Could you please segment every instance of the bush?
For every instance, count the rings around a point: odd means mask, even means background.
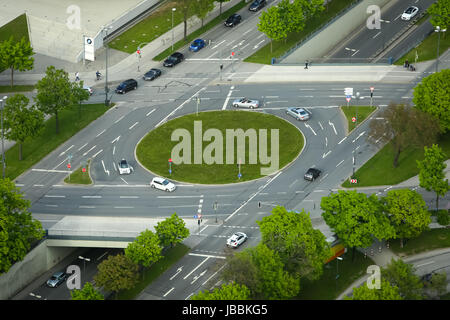
[[[445,226],[449,224],[450,222],[450,216],[448,211],[446,210],[439,210],[437,213],[437,222],[441,225]]]

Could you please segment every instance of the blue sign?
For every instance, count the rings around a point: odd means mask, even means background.
[[[194,215],[194,219],[197,219],[199,217],[196,215]]]
[[[350,95],[346,95],[346,98],[352,98],[352,96]]]
[[[170,168],[169,171],[170,175],[172,171]]]
[[[242,174],[240,172],[238,175],[239,180],[242,176]]]

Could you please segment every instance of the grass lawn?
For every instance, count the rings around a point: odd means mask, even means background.
[[[294,299],[307,300],[334,300],[357,279],[366,274],[367,266],[374,264],[373,260],[369,257],[364,258],[364,255],[358,251],[356,251],[354,260],[352,263],[352,250],[348,250],[348,252],[343,255],[343,260],[338,262],[337,258],[325,265],[323,275],[319,280],[313,281],[302,279],[300,283],[300,294]],[[337,267],[339,272],[339,277],[336,282]]]
[[[56,136],[55,129],[55,120],[53,116],[45,122],[45,126],[40,135],[23,143],[23,160],[19,161],[18,151],[19,149],[17,143],[6,152],[6,177],[14,180],[20,175],[53,151],[59,146],[96,119],[105,113],[109,108],[103,104],[81,104],[81,110],[82,118],[79,117],[79,105],[74,105],[59,113],[59,119],[60,133]]]
[[[407,241],[403,248],[400,248],[400,240],[398,239],[390,242],[390,247],[392,251],[401,257],[404,257],[417,254],[423,252],[429,251],[441,248],[445,248],[450,247],[450,228],[440,228],[438,229],[433,229],[424,232],[418,237]]]
[[[12,89],[10,85],[5,85],[7,86],[0,86],[0,93],[9,93],[26,92],[33,91],[35,86],[33,85],[13,85]]]
[[[67,177],[64,180],[65,183],[74,184],[80,184],[87,185],[92,184],[92,181],[89,176],[89,166],[90,160],[88,160],[86,166],[85,165],[86,171],[87,172],[82,171],[83,166],[81,166]]]
[[[361,124],[372,112],[376,110],[376,107],[364,106],[340,106],[341,109],[345,115],[348,121],[348,131],[349,133],[355,128],[357,124]],[[358,122],[353,122],[351,118],[355,117],[357,121]]]
[[[424,154],[423,148],[418,148],[410,147],[401,152],[397,168],[393,168],[394,152],[390,142],[388,143],[376,154],[359,169],[355,172],[355,177],[358,182],[357,186],[352,184],[347,180],[341,185],[347,188],[397,184],[414,176],[419,174],[417,166],[416,160],[423,160]],[[447,159],[450,158],[450,132],[442,136],[441,136],[437,144],[441,147],[447,156]]]
[[[177,180],[195,183],[214,184],[233,183],[241,181],[246,181],[262,177],[260,169],[269,167],[275,164],[275,154],[272,158],[272,151],[268,151],[269,158],[267,165],[261,165],[258,161],[262,158],[257,154],[260,152],[259,129],[266,129],[267,135],[267,145],[267,149],[271,148],[271,129],[279,129],[279,166],[274,168],[274,172],[283,167],[296,158],[304,144],[303,136],[297,128],[288,122],[272,115],[257,112],[247,111],[228,110],[224,111],[200,112],[197,117],[195,113],[174,119],[152,131],[140,142],[137,148],[137,157],[144,166],[156,174]],[[206,164],[204,159],[200,159],[201,164],[194,164],[194,121],[201,121],[203,134],[209,129],[218,129],[222,134],[223,144],[218,143],[223,147],[223,151],[218,151],[218,156],[223,155],[223,164]],[[245,131],[255,129],[255,153],[258,163],[249,165],[249,139],[245,139],[245,159],[242,159],[242,164],[240,170],[242,176],[239,181],[238,177],[239,169],[236,148],[237,143],[234,143],[233,153],[234,159],[233,164],[225,164],[227,151],[226,144],[226,129],[239,129]],[[192,164],[182,163],[177,165],[173,163],[171,167],[172,172],[169,176],[169,164],[168,159],[177,156],[171,154],[174,147],[182,143],[184,137],[177,141],[171,141],[171,136],[174,131],[184,128],[189,132],[190,137],[186,138],[187,144],[186,149],[191,151],[189,158]],[[209,152],[211,142],[205,141],[200,148],[202,153],[215,155],[213,151]]]
[[[118,297],[119,300],[130,300],[134,299],[138,295],[149,285],[169,268],[186,254],[189,250],[191,249],[183,244],[179,243],[175,247],[171,248],[164,254],[163,258],[155,263],[148,269],[144,273],[144,277],[140,276],[138,284],[132,289],[119,292]],[[113,298],[116,295],[112,295]]]
[[[277,41],[273,41],[272,46],[273,51],[269,52],[271,47],[270,43],[266,45],[252,55],[245,59],[244,62],[249,62],[265,64],[271,64],[271,60],[274,56],[276,58],[281,56],[298,43],[309,35],[317,30],[323,25],[334,18],[340,12],[351,4],[355,0],[332,0],[326,9],[316,17],[308,21],[303,31],[289,34],[286,40]]]
[[[14,40],[19,41],[23,37],[25,37],[29,42],[28,28],[27,23],[26,16],[27,15],[23,14],[16,18],[0,28],[0,42],[4,41],[9,39],[11,35],[14,36]]]

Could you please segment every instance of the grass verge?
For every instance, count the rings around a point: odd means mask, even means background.
[[[141,292],[157,278],[162,274],[170,267],[180,259],[188,252],[189,252],[190,248],[185,245],[180,243],[174,247],[167,250],[162,259],[153,264],[149,269],[144,271],[144,277],[141,276],[138,284],[134,288],[127,290],[119,292],[118,297],[119,300],[131,300],[138,296]]]
[[[136,154],[142,165],[156,174],[168,177],[178,181],[207,184],[217,184],[232,183],[251,180],[262,177],[260,168],[268,168],[275,165],[274,172],[283,167],[296,158],[302,149],[304,143],[303,136],[295,126],[280,118],[267,114],[257,112],[245,111],[227,110],[223,111],[200,112],[198,116],[194,113],[170,121],[147,134],[137,147]],[[254,143],[250,144],[254,147],[255,164],[250,164],[249,157],[249,138],[245,138],[245,147],[240,168],[241,179],[238,178],[239,168],[239,161],[237,153],[237,142],[227,150],[226,129],[242,129],[245,134],[254,132]],[[204,133],[210,129],[218,129],[222,135],[213,137],[219,142],[205,142],[200,147],[200,164],[194,164],[194,149],[197,139],[194,134],[194,121],[201,121],[201,128],[198,139],[202,139]],[[260,147],[261,141],[257,140],[261,129],[267,130],[267,138],[263,138],[263,143],[267,141],[268,164],[261,164]],[[278,129],[279,136],[278,140],[279,150],[278,154],[273,154],[271,139],[272,129]],[[172,152],[176,155],[184,153],[186,157],[181,164],[172,163],[171,168],[172,172],[169,177],[169,164],[168,159],[173,157]],[[171,141],[172,133],[185,128],[189,134],[184,135],[177,141]],[[186,146],[185,150],[177,150],[173,148],[182,144]],[[232,158],[232,164],[226,164],[227,158],[230,154]],[[206,159],[212,158],[212,164],[206,164]],[[214,144],[221,146],[213,149]],[[276,165],[276,157],[280,161]],[[235,142],[237,139],[228,139]]]
[[[325,265],[323,274],[321,278],[315,281],[310,281],[305,279],[301,280],[301,287],[299,295],[293,299],[306,300],[334,300],[355,281],[362,276],[365,275],[368,266],[374,264],[374,261],[368,257],[364,258],[364,255],[358,251],[355,251],[355,257],[352,263],[352,250],[348,250],[348,252],[343,255],[343,260],[338,262],[337,258]],[[335,278],[338,273],[339,275],[338,279]]]
[[[88,185],[92,184],[92,181],[89,175],[89,165],[91,160],[88,160],[86,165],[85,166],[81,166],[67,177],[67,178],[64,179],[64,182],[70,184],[75,184]],[[86,168],[86,172],[82,171],[83,167]]]
[[[341,109],[346,117],[348,122],[348,131],[349,133],[355,128],[357,124],[361,124],[372,112],[376,110],[376,107],[364,106],[341,106]],[[354,117],[356,118],[356,122],[353,122],[352,119]]]
[[[28,42],[29,40],[28,29],[26,15],[22,14],[8,23],[0,27],[0,42],[2,42],[9,39],[11,35],[13,36],[15,41],[20,41],[23,36]]]
[[[19,151],[18,144],[16,144],[6,151],[6,177],[13,180],[52,152],[63,143],[69,139],[93,121],[105,113],[109,108],[102,104],[82,104],[81,106],[75,105],[63,110],[59,114],[59,118],[60,132],[57,136],[55,132],[55,121],[54,116],[50,118],[46,121],[43,129],[39,136],[28,140],[23,145],[23,160],[19,162]],[[82,117],[78,116],[82,113]]]
[[[432,229],[428,231],[423,232],[419,237],[413,239],[409,239],[406,243],[403,248],[400,248],[400,241],[398,238],[390,243],[390,247],[392,251],[400,257],[404,257],[424,252],[442,248],[446,248],[450,247],[450,228],[440,228],[438,229]]]
[[[33,85],[13,85],[12,89],[10,85],[5,85],[7,86],[0,86],[0,93],[8,93],[25,92],[29,92],[34,90],[35,86]]]
[[[357,185],[351,184],[347,179],[341,186],[347,188],[383,185],[394,185],[406,180],[414,176],[418,175],[419,171],[417,167],[416,160],[422,161],[424,157],[424,152],[423,148],[419,148],[409,147],[400,153],[397,169],[393,167],[393,162],[395,155],[390,141],[376,154],[360,168],[355,173],[355,177],[358,181]],[[443,150],[447,157],[447,159],[450,158],[450,131],[446,134],[441,136],[437,143]]]

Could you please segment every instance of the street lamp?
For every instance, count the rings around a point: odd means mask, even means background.
[[[386,49],[385,48],[385,37],[383,33],[382,32],[383,45],[382,50]],[[381,19],[378,21],[386,23],[390,23],[391,22],[387,20],[383,20]]]
[[[336,272],[336,295],[337,293],[337,279],[339,278],[338,267],[338,261],[341,260],[342,262],[343,258],[341,257],[337,257],[336,260],[337,271]]]
[[[90,262],[90,259],[88,258],[84,258],[86,257],[79,256],[78,258],[82,260],[84,260],[84,266],[83,273],[85,273],[85,267],[86,261],[89,262]]]
[[[5,161],[4,142],[4,138],[3,119],[3,101],[7,99],[7,96],[4,96],[3,99],[0,99],[1,125],[2,143],[2,163],[3,179],[5,179],[5,170],[6,166]]]
[[[106,63],[105,80],[105,105],[108,106],[109,106],[108,94],[109,90],[108,85],[108,47],[106,44],[106,58],[105,65]],[[108,31],[112,29],[114,27],[110,26],[102,29],[103,33],[104,31],[105,33],[104,41],[106,39],[108,35]]]
[[[355,124],[355,128],[357,127],[358,113],[358,108],[360,96],[360,93],[358,92],[356,92],[356,105],[355,110],[356,108]],[[356,156],[356,148],[353,152],[353,175],[352,179],[354,179],[355,172]]]
[[[437,74],[438,70],[439,56],[440,37],[440,33],[442,32],[446,32],[446,29],[441,29],[440,26],[436,26],[436,29],[434,31],[438,33],[438,42],[437,51],[436,66],[435,71]]]
[[[356,52],[358,50],[354,49],[345,47],[345,50],[353,52]],[[350,58],[349,62],[351,63],[351,59],[352,55],[350,55],[350,56],[349,60]]]
[[[175,6],[173,9],[172,7],[172,53],[174,49],[174,13],[176,10]]]

